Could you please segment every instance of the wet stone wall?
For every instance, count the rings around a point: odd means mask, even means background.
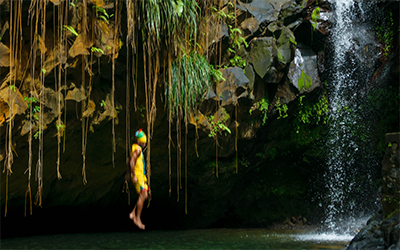
[[[386,146],[387,144],[386,152],[384,158],[382,162],[382,174],[383,178],[382,191],[381,200],[382,198],[383,211],[386,216],[392,213],[397,209],[399,209],[400,199],[400,165],[399,167],[400,159],[400,154],[399,150],[400,142],[400,133],[387,133],[386,136]]]

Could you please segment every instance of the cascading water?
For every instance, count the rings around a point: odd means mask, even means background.
[[[329,137],[326,143],[328,154],[326,162],[326,171],[324,179],[327,190],[327,196],[324,203],[326,217],[323,223],[328,232],[344,234],[354,234],[355,229],[360,225],[357,221],[376,212],[376,205],[377,189],[373,183],[373,177],[378,171],[379,160],[373,157],[368,134],[373,122],[365,108],[365,100],[368,95],[368,81],[373,73],[379,53],[379,48],[375,41],[374,27],[370,24],[371,19],[370,12],[374,11],[373,3],[365,3],[361,1],[347,0],[329,0],[333,9],[331,19],[333,25],[330,36],[331,52],[329,58],[331,62],[328,94],[331,107]]]

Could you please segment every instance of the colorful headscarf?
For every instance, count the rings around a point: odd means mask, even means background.
[[[138,142],[147,143],[147,139],[146,135],[143,131],[142,129],[138,129],[140,130],[136,131],[135,135],[137,143]]]

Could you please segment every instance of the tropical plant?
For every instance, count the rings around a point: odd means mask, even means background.
[[[275,102],[275,107],[279,114],[280,115],[276,118],[279,119],[288,117],[287,110],[288,112],[288,108],[286,104],[282,104],[280,103],[280,99],[279,97],[276,103]]]
[[[259,102],[255,103],[254,108],[260,110],[262,114],[262,125],[265,125],[266,121],[268,118],[268,112],[269,104],[268,99],[264,98],[262,98]],[[253,109],[250,109],[249,112],[251,116]]]
[[[33,106],[32,104],[40,101],[34,97],[24,97],[24,99],[27,103],[28,101],[28,108],[29,114],[27,116],[29,119],[29,116],[33,116],[36,120],[39,120],[37,113],[40,113],[41,108],[39,107],[41,106],[35,105]],[[32,113],[30,110],[32,105]]]
[[[64,30],[68,30],[69,31],[76,36],[78,36],[79,35],[73,27],[68,25],[64,25],[63,28],[64,26]]]
[[[187,115],[191,112],[197,111],[197,106],[206,91],[211,85],[211,76],[215,77],[216,73],[212,66],[207,62],[206,58],[193,51],[189,54],[182,56],[179,61],[173,62],[171,70],[172,74],[170,78],[166,74],[166,80],[171,79],[172,82],[168,83],[170,87],[166,89],[167,100],[171,106],[171,117],[174,117],[178,114],[183,114]]]
[[[302,70],[301,73],[300,78],[298,80],[298,88],[300,92],[303,88],[306,89],[307,89],[312,86],[312,81],[311,77]]]
[[[383,45],[383,56],[386,57],[392,46],[393,41],[395,32],[393,16],[392,11],[390,11],[383,24],[379,26],[376,27],[376,35]],[[398,27],[398,32],[400,29],[400,27]]]

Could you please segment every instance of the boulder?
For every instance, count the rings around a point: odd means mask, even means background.
[[[222,102],[221,105],[224,106],[233,104],[235,105],[240,97],[245,97],[249,94],[245,91],[249,83],[249,80],[244,73],[242,68],[236,67],[231,67],[226,69],[222,69],[221,71],[226,81],[222,81],[218,83],[216,88],[218,96],[220,97]]]
[[[271,69],[273,66],[274,58],[277,54],[276,46],[276,42],[275,38],[271,37],[260,37],[262,38],[253,39],[250,44],[250,51],[248,55],[248,58],[256,73],[262,78],[267,75],[267,73],[271,74]]]
[[[278,51],[278,59],[280,63],[285,65],[291,62],[294,53],[295,37],[292,31],[288,28],[287,27],[283,27],[281,31],[281,34],[279,38],[276,42],[276,44]]]
[[[244,3],[244,1],[239,1],[239,8],[242,8],[252,14],[255,18],[260,24],[274,22],[272,21],[276,21],[281,10],[281,6],[286,3],[289,2],[293,2],[290,0],[284,0],[280,1],[274,0],[254,0],[248,3]]]
[[[303,44],[298,44],[298,45],[295,51],[295,55],[294,59],[290,64],[289,68],[288,77],[295,88],[301,93],[310,92],[321,85],[318,70],[318,65],[317,54],[309,47]]]

